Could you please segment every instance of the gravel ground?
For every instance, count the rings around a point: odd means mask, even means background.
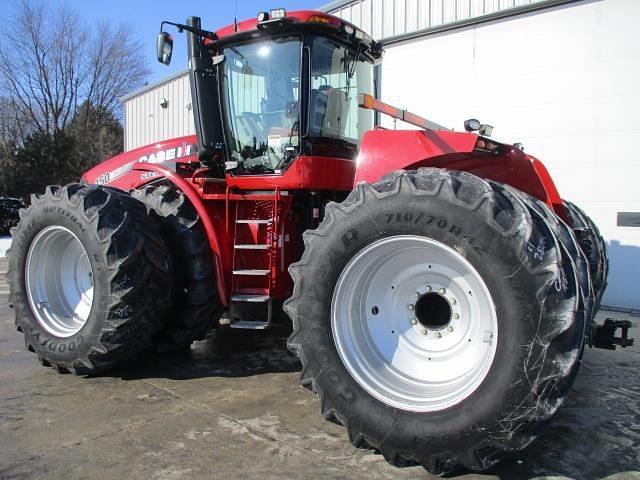
[[[299,363],[285,348],[286,327],[267,332],[230,332],[212,335],[208,340],[196,343],[188,354],[180,356],[148,355],[109,374],[91,378],[60,375],[38,364],[34,355],[24,350],[21,335],[14,330],[12,311],[7,307],[6,259],[0,259],[0,479],[28,478],[101,479],[125,478],[174,479],[212,478],[273,479],[289,478],[322,479],[433,479],[420,467],[397,469],[387,464],[378,453],[352,448],[342,428],[321,419],[318,398],[298,385]],[[534,444],[483,475],[463,473],[460,479],[526,479],[546,477],[582,479],[640,479],[640,346],[618,351],[589,350],[570,397]],[[604,311],[598,317],[630,318],[635,324],[632,334],[639,338],[638,318]]]

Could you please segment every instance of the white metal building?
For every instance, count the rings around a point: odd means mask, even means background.
[[[166,139],[189,135],[195,133],[194,118],[192,113],[188,70],[183,70],[160,81],[146,86],[122,98],[125,117],[125,151]]]
[[[608,244],[611,258],[609,285],[603,302],[607,305],[640,310],[640,158],[640,122],[634,121],[640,108],[640,3],[636,0],[337,0],[321,8],[362,27],[386,45],[385,59],[377,74],[380,99],[461,131],[464,119],[474,117],[495,126],[494,136],[509,142],[522,141],[526,150],[544,161],[565,198],[575,201],[598,223]],[[184,72],[125,97],[126,149],[193,132],[188,83]],[[393,126],[383,117],[382,125]]]

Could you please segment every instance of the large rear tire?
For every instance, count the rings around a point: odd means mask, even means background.
[[[174,273],[171,306],[166,316],[163,329],[156,335],[155,344],[158,351],[171,351],[182,350],[189,347],[193,341],[203,339],[208,331],[215,326],[222,311],[222,307],[218,299],[210,245],[202,224],[195,209],[178,189],[172,186],[162,185],[146,187],[132,192],[132,196],[145,204],[150,214],[156,216],[164,241],[169,247]]]
[[[10,300],[15,310],[16,328],[23,333],[27,348],[36,353],[42,364],[63,372],[71,371],[77,374],[92,374],[106,370],[124,362],[150,346],[154,335],[161,325],[158,320],[165,312],[171,284],[167,249],[154,223],[147,215],[144,205],[123,192],[109,188],[72,184],[65,187],[49,186],[43,195],[32,195],[31,207],[21,212],[21,220],[13,233],[13,240],[9,255],[9,270]]]
[[[354,446],[377,448],[395,466],[417,461],[433,473],[442,474],[461,466],[476,470],[488,468],[507,452],[522,449],[534,439],[536,428],[557,410],[568,391],[584,339],[583,328],[576,320],[579,305],[578,282],[574,265],[541,215],[532,215],[524,203],[507,189],[498,188],[468,173],[421,168],[417,173],[397,172],[372,185],[360,183],[342,204],[328,204],[323,222],[316,230],[304,233],[305,251],[300,261],[289,268],[294,281],[294,293],[284,306],[295,326],[288,347],[300,357],[303,367],[300,381],[320,396],[323,416],[343,423]]]

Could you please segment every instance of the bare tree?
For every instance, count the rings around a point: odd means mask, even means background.
[[[9,191],[12,181],[15,163],[14,159],[20,134],[15,113],[8,99],[0,97],[0,197],[5,192]]]
[[[68,6],[54,7],[42,0],[12,0],[13,4],[9,20],[4,23],[0,47],[0,196],[9,195],[28,198],[29,193],[41,191],[46,184],[76,181],[86,169],[122,151],[121,109],[118,98],[140,85],[148,73],[141,46],[128,26],[103,23],[89,24]]]
[[[35,133],[52,135],[65,129],[71,120],[79,113],[80,107],[88,102],[93,107],[82,112],[99,112],[120,118],[118,98],[139,85],[148,73],[139,42],[133,38],[130,26],[101,23],[90,29],[77,13],[66,6],[54,8],[40,0],[18,0],[14,6],[13,16],[0,44],[0,86],[3,96],[9,101],[21,139]],[[92,121],[99,120],[86,118],[82,127],[86,129]]]

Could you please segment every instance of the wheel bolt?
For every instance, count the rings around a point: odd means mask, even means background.
[[[428,330],[424,329],[423,328],[421,332],[423,335],[427,335],[428,334]]]
[[[429,292],[431,292],[432,288],[430,285],[427,285],[426,287],[426,291]]]
[[[440,288],[439,291],[440,294],[443,295],[447,292],[446,291],[444,288]]]
[[[415,292],[415,295],[414,293],[415,298],[419,298],[420,297],[420,293],[419,292]]]
[[[410,323],[412,325],[416,325],[417,323],[417,319],[415,318],[411,318]]]
[[[447,330],[450,332],[453,332],[454,328],[452,326],[448,326]]]
[[[436,336],[437,338],[441,338],[442,334],[440,332],[436,332]]]
[[[450,301],[451,304],[454,305],[458,302],[456,300],[455,298],[451,298]]]
[[[458,313],[454,313],[453,316],[454,319],[459,319],[460,317]]]
[[[413,311],[415,307],[414,306],[413,304],[410,304],[407,306],[408,310]]]

